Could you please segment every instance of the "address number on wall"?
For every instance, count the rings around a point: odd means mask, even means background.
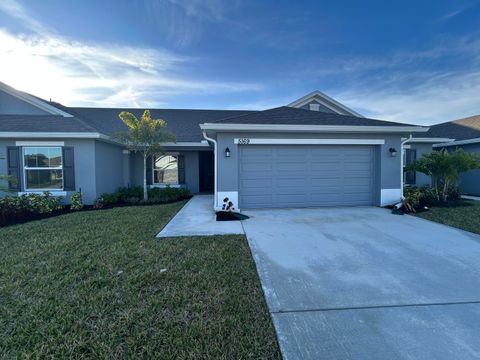
[[[250,138],[239,138],[238,140],[238,144],[243,145],[249,144],[250,142]]]

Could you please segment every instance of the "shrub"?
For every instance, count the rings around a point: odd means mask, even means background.
[[[62,209],[63,205],[61,204],[62,198],[57,196],[52,196],[50,192],[45,192],[42,194],[34,194],[36,193],[22,195],[21,198],[25,199],[27,204],[27,210],[31,212],[41,214],[45,214],[52,213],[53,211]]]
[[[84,206],[81,192],[75,192],[71,197],[71,204],[70,209],[73,210],[81,210]]]
[[[103,205],[106,206],[118,204],[121,200],[121,197],[119,193],[117,192],[115,193],[103,193],[100,197],[99,199],[101,199]]]
[[[31,193],[33,194],[25,194],[17,197],[15,196],[7,196],[0,199],[0,225],[21,221],[30,218],[53,213],[54,212],[63,209],[63,205],[61,204],[62,198],[60,197],[52,196],[50,192],[46,192],[42,194]]]
[[[461,197],[461,192],[457,186],[452,185],[447,188],[446,193],[448,201],[443,201],[443,198],[438,198],[435,188],[429,186],[415,187],[404,187],[404,199],[403,204],[406,210],[410,212],[415,212],[419,209],[426,207],[437,206],[451,205],[455,205]]]
[[[185,188],[175,188],[171,187],[161,188],[154,188],[148,189],[148,199],[145,203],[143,199],[143,187],[134,187],[130,188],[122,187],[113,193],[103,193],[97,200],[99,207],[93,207],[96,208],[101,208],[105,206],[112,206],[123,203],[124,204],[130,204],[134,205],[139,204],[150,204],[165,203],[182,200],[191,197],[191,194],[189,190]]]

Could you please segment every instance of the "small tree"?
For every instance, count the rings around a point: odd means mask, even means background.
[[[119,117],[128,128],[126,132],[117,133],[112,135],[112,138],[122,143],[130,150],[136,152],[141,153],[143,157],[143,175],[144,201],[148,200],[146,171],[147,163],[147,158],[151,156],[162,152],[162,143],[175,141],[175,136],[166,129],[166,121],[159,119],[153,119],[149,111],[145,110],[140,120],[132,113],[124,111],[119,114]]]
[[[421,159],[413,161],[407,168],[408,171],[417,171],[432,177],[433,184],[436,196],[438,201],[447,201],[449,187],[458,185],[458,181],[461,173],[471,170],[480,168],[480,157],[476,154],[466,152],[460,148],[451,153],[445,149],[434,151],[428,154],[424,154]]]

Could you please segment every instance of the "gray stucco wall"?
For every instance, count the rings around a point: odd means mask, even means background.
[[[432,150],[432,144],[430,143],[407,143],[409,144],[411,149],[415,149],[416,151],[416,159],[420,159],[425,154],[429,154]],[[431,177],[422,173],[418,172],[416,172],[416,184],[414,185],[420,186],[431,185]]]
[[[376,204],[380,206],[380,198],[381,190],[396,189],[401,189],[401,162],[400,155],[393,157],[390,155],[389,148],[396,148],[399,154],[401,142],[401,135],[381,134],[289,134],[267,133],[256,134],[248,133],[217,133],[218,153],[218,192],[234,192],[239,190],[239,175],[238,171],[239,167],[238,149],[239,145],[234,144],[234,138],[303,138],[360,139],[381,139],[385,140],[385,144],[375,146],[376,150],[375,159]],[[227,146],[231,152],[230,158],[224,157],[224,150]]]
[[[37,107],[19,99],[3,91],[0,91],[0,114],[9,115],[13,114],[16,115],[50,115],[49,113]]]
[[[473,170],[465,173],[461,175],[460,184],[461,189],[464,194],[480,196],[480,169],[476,169],[478,170]],[[462,147],[465,151],[469,152],[476,153],[480,156],[480,144],[471,144],[467,145],[463,145]]]
[[[97,141],[95,143],[95,165],[96,169],[95,173],[97,194],[108,193],[115,192],[120,187],[125,185],[125,173],[124,169],[125,163],[124,158],[129,156],[123,154],[123,147],[103,142]]]

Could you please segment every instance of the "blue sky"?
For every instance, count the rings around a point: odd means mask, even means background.
[[[436,1],[314,1],[129,0],[69,0],[0,0],[0,80],[19,89],[72,106],[111,106],[192,108],[263,109],[286,104],[317,88],[366,116],[395,121],[423,124],[432,124],[480,113],[480,0]]]

